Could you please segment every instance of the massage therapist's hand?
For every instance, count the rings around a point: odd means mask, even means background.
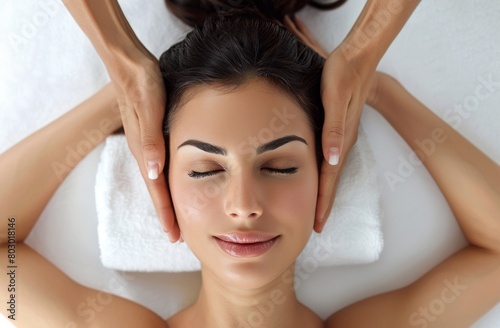
[[[166,162],[168,163],[162,128],[162,124],[165,113],[166,95],[164,84],[157,60],[150,53],[140,56],[134,61],[121,61],[117,58],[108,70],[116,93],[128,145],[138,164],[163,228],[168,234],[171,241],[178,241],[180,233],[174,214],[165,177],[162,173]]]
[[[338,47],[327,57],[323,70],[321,84],[321,93],[322,101],[325,112],[325,120],[322,135],[322,146],[325,159],[322,164],[321,169],[318,200],[316,214],[315,231],[321,231],[331,211],[342,169],[350,151],[357,140],[359,123],[363,107],[366,101],[376,67],[366,67],[361,63],[347,59],[342,50]]]
[[[405,1],[401,0],[368,0],[351,30],[341,44],[330,54],[326,56],[318,50],[318,44],[305,29],[301,29],[300,24],[294,24],[302,33],[298,35],[301,40],[304,36],[310,41],[303,41],[326,58],[321,80],[321,95],[325,113],[325,121],[323,129],[322,146],[325,159],[322,164],[314,230],[321,233],[332,208],[340,173],[351,147],[355,144],[362,107],[366,100],[375,70],[380,60],[420,2],[420,0]],[[288,28],[290,23],[285,22]]]
[[[348,61],[340,50],[336,50],[329,54],[312,35],[305,24],[295,16],[290,19],[287,15],[284,19],[284,24],[301,41],[326,59],[323,71],[321,85],[321,94],[325,112],[325,120],[322,139],[323,151],[325,158],[321,166],[320,183],[316,214],[315,231],[321,231],[331,210],[339,177],[347,155],[357,139],[359,122],[363,105],[364,105],[373,72],[369,70],[362,70],[353,63]],[[340,151],[344,156],[340,157]]]
[[[63,3],[92,43],[106,67],[116,93],[124,128],[129,146],[137,162],[154,204],[159,218],[164,230],[169,233],[170,240],[174,242],[180,238],[180,232],[175,217],[165,177],[162,173],[166,162],[166,153],[162,129],[162,123],[165,112],[166,94],[162,77],[157,60],[144,46],[137,37],[128,22],[117,0],[63,0]]]

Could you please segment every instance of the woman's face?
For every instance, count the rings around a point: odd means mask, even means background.
[[[318,175],[315,154],[314,134],[306,115],[286,94],[263,80],[253,80],[230,92],[217,90],[209,86],[200,87],[194,96],[178,110],[170,130],[170,146],[169,184],[176,215],[184,239],[202,264],[203,269],[228,284],[248,289],[263,286],[277,277],[293,264],[309,239],[313,227],[318,185]]]

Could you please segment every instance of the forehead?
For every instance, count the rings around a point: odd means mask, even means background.
[[[212,86],[206,86],[198,87],[188,101],[178,108],[171,126],[170,134],[171,142],[175,142],[176,139],[195,138],[205,138],[209,137],[214,140],[244,140],[249,138],[268,139],[276,138],[289,133],[302,133],[306,137],[312,136],[312,129],[305,113],[293,100],[289,95],[264,80],[252,80],[230,91],[216,88]]]

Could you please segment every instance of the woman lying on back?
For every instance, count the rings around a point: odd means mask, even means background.
[[[106,119],[110,133],[121,126],[121,119],[116,114],[115,96],[110,85],[70,112],[16,145],[0,156],[0,200],[1,218],[16,217],[17,260],[23,274],[17,275],[19,311],[15,322],[18,327],[203,327],[207,328],[302,327],[468,327],[500,300],[500,169],[496,164],[415,99],[395,79],[380,73],[373,78],[369,104],[378,110],[415,150],[415,140],[431,138],[436,141],[435,152],[422,160],[446,198],[470,244],[408,286],[352,304],[324,320],[298,301],[292,283],[281,278],[285,272],[293,273],[295,260],[304,247],[313,229],[321,154],[320,140],[323,116],[319,86],[324,59],[300,41],[284,27],[257,14],[241,13],[212,17],[163,54],[161,61],[169,100],[164,125],[169,155],[168,178],[172,200],[183,238],[202,264],[202,287],[195,303],[166,320],[138,304],[116,297],[90,322],[78,312],[78,305],[98,291],[79,285],[23,242],[61,181],[52,171],[51,163],[64,160],[66,146],[74,147],[82,138],[80,131],[94,129]],[[221,192],[202,208],[191,203],[192,194],[216,183]],[[283,124],[270,139],[251,144],[245,142],[279,117]],[[436,297],[446,301],[446,310],[437,316],[425,311]],[[275,307],[258,322],[252,314],[258,305],[270,303]],[[2,266],[7,266],[8,238],[2,238]],[[0,226],[2,236],[7,236],[7,223]],[[355,143],[357,131],[350,131],[350,141]],[[8,286],[8,275],[2,275],[2,286]],[[2,299],[9,299],[9,293],[3,288]]]

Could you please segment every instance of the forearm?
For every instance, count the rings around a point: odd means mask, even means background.
[[[115,59],[118,58],[125,60],[135,60],[138,55],[148,55],[149,53],[138,39],[130,26],[119,5],[117,0],[63,0],[64,4],[75,20],[87,36],[108,68],[115,64]]]
[[[89,152],[107,136],[121,126],[121,119],[117,107],[113,89],[109,84],[97,94],[47,126],[33,134],[2,154],[0,158],[0,217],[4,220],[9,217],[16,217],[16,234],[19,242],[26,237],[53,194],[63,180],[82,158],[86,156]],[[3,223],[0,227],[0,242],[5,242],[7,225]]]
[[[406,141],[420,158],[437,183],[447,200],[469,242],[473,245],[500,253],[500,167],[483,153],[412,96],[396,81],[383,74],[379,79],[377,97],[373,105],[388,121]]]
[[[353,61],[359,61],[362,65],[368,69],[374,70],[394,39],[395,39],[421,0],[368,0],[356,22],[340,46],[347,59]]]

